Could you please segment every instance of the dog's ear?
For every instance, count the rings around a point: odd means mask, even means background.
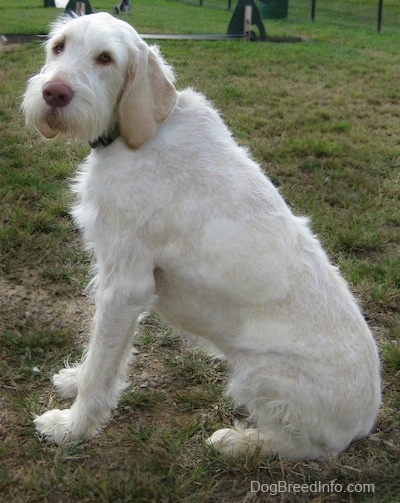
[[[121,134],[127,145],[133,149],[137,149],[153,136],[159,126],[171,113],[175,105],[177,97],[177,91],[164,70],[162,60],[149,48],[145,58],[130,71],[118,106],[118,121]]]

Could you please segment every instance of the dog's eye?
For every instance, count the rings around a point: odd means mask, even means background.
[[[111,55],[107,52],[103,52],[97,56],[96,61],[100,64],[105,65],[111,63],[112,61]]]
[[[56,56],[57,55],[61,54],[64,50],[65,46],[64,42],[63,42],[56,44],[53,48],[53,52]]]

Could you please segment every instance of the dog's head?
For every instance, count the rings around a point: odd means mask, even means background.
[[[159,126],[172,112],[177,99],[173,71],[164,61],[156,48],[149,47],[129,24],[119,20],[105,12],[81,17],[64,17],[54,24],[46,44],[46,62],[40,72],[29,80],[22,105],[27,123],[36,127],[45,138],[53,138],[59,133],[67,133],[83,141],[92,142],[118,125],[122,136],[129,147],[136,149],[153,136]]]

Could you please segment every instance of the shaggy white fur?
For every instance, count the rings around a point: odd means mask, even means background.
[[[293,459],[334,456],[371,430],[380,404],[379,361],[375,343],[349,288],[310,231],[306,219],[294,216],[280,195],[246,150],[237,145],[213,106],[192,89],[176,91],[173,72],[154,47],[148,47],[131,26],[104,13],[64,20],[54,26],[47,44],[47,60],[40,73],[30,80],[22,105],[28,122],[49,139],[62,132],[96,145],[78,172],[74,188],[79,200],[72,213],[95,259],[95,275],[92,286],[95,293],[96,312],[91,340],[80,366],[63,370],[52,379],[61,396],[77,399],[69,410],[50,410],[34,420],[37,431],[51,442],[60,443],[89,438],[105,425],[117,403],[138,317],[153,308],[173,325],[210,341],[228,358],[231,374],[227,394],[248,409],[255,428],[236,427],[217,430],[207,442],[222,453],[240,455],[257,448],[266,453],[275,453]]]

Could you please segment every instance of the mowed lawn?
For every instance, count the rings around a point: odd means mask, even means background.
[[[96,438],[84,444],[56,447],[41,442],[34,433],[31,416],[49,408],[69,406],[55,396],[49,379],[66,361],[77,362],[89,333],[92,305],[83,292],[90,275],[90,263],[68,213],[72,200],[68,187],[78,162],[88,153],[88,147],[62,137],[48,143],[26,127],[19,107],[27,79],[39,69],[44,59],[40,42],[6,46],[0,55],[0,501],[13,502],[309,502],[361,502],[394,503],[400,500],[400,320],[399,315],[400,253],[400,85],[399,34],[392,30],[378,34],[368,27],[355,29],[320,23],[288,21],[265,22],[268,35],[302,37],[302,43],[251,43],[243,41],[159,41],[163,55],[176,67],[178,89],[190,86],[205,93],[217,107],[240,144],[248,148],[297,214],[310,216],[312,227],[354,290],[376,338],[381,353],[383,401],[376,427],[368,438],[356,442],[336,460],[293,462],[269,456],[235,460],[223,458],[204,446],[204,440],[217,429],[245,418],[245,411],[236,407],[222,394],[227,377],[226,363],[214,360],[153,315],[142,324],[137,339],[136,363],[130,369],[130,383],[107,429]],[[231,14],[223,9],[201,8],[165,0],[134,0],[131,13],[123,17],[143,33],[225,33]],[[61,11],[43,8],[40,0],[4,0],[0,6],[0,33],[46,33],[46,27]],[[111,11],[114,2],[99,0],[91,4],[98,10]]]

